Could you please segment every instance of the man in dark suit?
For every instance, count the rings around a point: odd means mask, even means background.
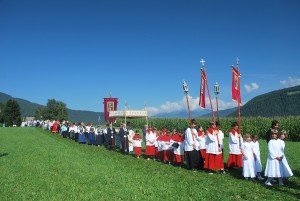
[[[114,127],[113,129],[112,123],[110,123],[108,128],[107,129],[107,148],[110,149],[115,149],[115,137],[116,131]]]
[[[121,128],[120,129],[119,134],[121,139],[122,145],[122,152],[125,154],[129,154],[129,144],[128,135],[129,133],[125,123],[123,123]]]

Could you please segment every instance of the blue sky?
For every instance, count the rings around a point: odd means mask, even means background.
[[[231,99],[231,65],[235,65],[237,56],[240,60],[241,90],[243,104],[260,94],[300,84],[300,11],[300,0],[277,0],[269,1],[253,0],[249,1],[231,0],[226,1],[216,0],[181,1],[173,0],[120,0],[102,1],[54,0],[50,1],[32,0],[0,0],[0,64],[1,68],[0,91],[9,95],[45,105],[48,99],[54,99],[65,102],[68,108],[80,110],[103,111],[103,98],[108,96],[111,91],[113,97],[119,98],[118,109],[123,109],[126,100],[129,109],[143,109],[146,102],[150,114],[186,110],[186,105],[181,81],[186,80],[190,88],[191,109],[199,109],[198,103],[200,86],[200,60],[205,59],[209,86],[212,94],[214,82],[220,83],[221,91],[219,96],[220,110],[236,106]]]

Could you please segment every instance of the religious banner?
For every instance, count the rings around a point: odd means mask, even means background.
[[[207,80],[205,71],[203,70],[201,70],[201,79],[200,90],[199,103],[200,107],[204,109],[206,107],[205,104],[205,97],[206,99],[205,93],[205,89],[207,84]]]
[[[233,67],[232,68],[232,99],[238,103],[241,104],[240,87],[240,74],[238,70],[239,69],[237,69]]]
[[[104,118],[105,122],[111,122],[115,121],[115,117],[114,119],[110,119],[109,114],[110,111],[114,111],[117,110],[118,98],[104,98],[104,103],[103,101],[104,107]]]

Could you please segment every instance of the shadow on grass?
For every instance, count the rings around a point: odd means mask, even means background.
[[[273,189],[273,190],[288,194],[289,194],[296,197],[296,199],[300,199],[300,192],[299,194],[300,185],[296,184],[298,183],[294,181],[290,181],[290,179],[286,178],[284,180],[284,186],[280,186],[278,185],[278,181],[277,179],[277,183],[273,183],[273,186],[269,187],[266,187],[264,183],[265,182],[267,178],[264,178],[266,179],[261,181],[257,180],[254,180],[254,182],[258,183],[264,187],[265,187],[269,189]],[[227,169],[227,173],[232,177],[236,179],[242,180],[246,180],[245,179],[242,175],[242,168],[229,168],[231,169]],[[293,170],[294,176],[295,177],[299,177],[300,173],[300,171],[296,170]],[[291,188],[295,190],[295,192],[291,192]],[[263,176],[263,173],[260,174]]]
[[[1,152],[0,157],[7,156],[9,154],[7,153],[2,153]]]

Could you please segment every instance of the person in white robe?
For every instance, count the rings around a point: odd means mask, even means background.
[[[257,178],[257,179],[261,180],[265,180],[264,179],[261,175],[262,170],[262,166],[260,156],[260,146],[258,141],[258,137],[259,138],[257,134],[254,134],[252,137],[252,148],[254,153],[255,159],[255,166],[254,164],[255,171]]]
[[[248,180],[249,178],[253,179],[256,177],[254,165],[255,161],[254,158],[254,152],[252,146],[251,139],[251,135],[249,134],[245,134],[243,143],[242,143],[241,147],[241,151],[243,155],[242,159],[243,163],[243,177]]]
[[[284,141],[278,139],[278,131],[273,129],[272,130],[271,139],[268,144],[268,156],[265,173],[265,176],[269,178],[267,180],[265,183],[266,186],[272,186],[271,181],[274,178],[278,178],[280,186],[284,185],[283,180],[284,177],[289,177],[293,176],[293,174],[289,166],[286,158],[284,152],[285,145]]]

